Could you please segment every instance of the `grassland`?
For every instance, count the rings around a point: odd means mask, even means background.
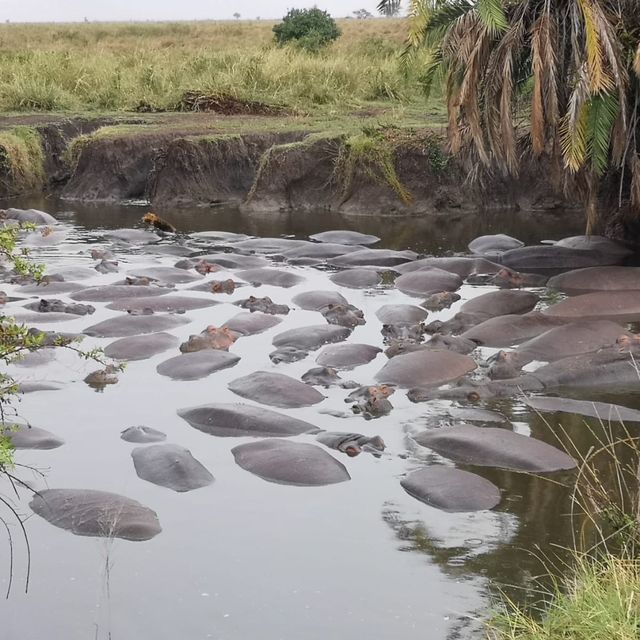
[[[186,92],[194,91],[204,94],[227,94],[241,99],[284,105],[295,112],[319,114],[346,113],[367,108],[408,110],[425,109],[418,82],[419,66],[404,74],[398,58],[403,46],[405,24],[402,19],[341,20],[342,37],[322,53],[314,55],[293,47],[277,47],[272,40],[272,22],[264,21],[159,23],[0,25],[0,112],[139,112],[172,111],[178,109]],[[436,106],[434,115],[440,117],[442,109]]]

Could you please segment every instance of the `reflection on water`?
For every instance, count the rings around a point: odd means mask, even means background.
[[[539,212],[489,211],[478,215],[458,214],[454,211],[438,216],[409,218],[401,217],[347,216],[326,211],[310,212],[291,212],[247,213],[234,208],[192,208],[163,213],[180,231],[188,233],[215,229],[266,237],[290,236],[304,238],[311,234],[334,229],[347,229],[380,236],[380,246],[393,249],[410,249],[424,254],[441,255],[467,250],[468,242],[479,235],[505,232],[529,244],[584,233],[584,216],[574,211]],[[1,206],[33,207],[50,212],[63,221],[83,226],[88,229],[140,226],[140,219],[149,206],[85,205],[53,199],[31,198],[11,201]]]
[[[412,405],[401,392],[392,396],[392,414],[370,422],[344,414],[344,389],[327,388],[321,410],[306,407],[287,412],[328,430],[381,434],[388,448],[379,459],[366,455],[345,461],[353,480],[340,485],[309,489],[270,484],[236,467],[229,449],[251,438],[215,438],[191,428],[176,416],[176,410],[209,402],[238,402],[226,384],[263,367],[298,378],[314,364],[316,353],[300,362],[273,368],[266,356],[274,333],[319,320],[316,313],[297,310],[270,332],[237,340],[231,350],[242,358],[237,366],[196,382],[174,382],[156,375],[155,368],[168,354],[129,364],[119,383],[99,394],[80,382],[93,367],[65,352],[37,369],[21,369],[21,377],[64,381],[64,390],[24,395],[18,412],[32,423],[62,435],[67,444],[53,451],[18,451],[18,460],[45,470],[45,477],[28,477],[35,486],[98,488],[130,496],[158,511],[164,533],[141,544],[78,538],[33,516],[27,522],[33,550],[33,574],[29,594],[15,594],[1,608],[6,638],[21,640],[107,638],[176,638],[350,640],[364,636],[373,640],[463,639],[481,636],[480,618],[487,613],[487,594],[497,586],[519,601],[526,601],[532,578],[547,571],[547,558],[564,560],[582,523],[571,515],[572,473],[542,477],[487,468],[471,469],[500,486],[504,499],[496,511],[449,515],[418,502],[401,490],[398,479],[423,464],[443,461],[408,437],[428,426],[426,405]],[[487,214],[474,218],[347,218],[330,213],[258,215],[220,209],[199,209],[165,214],[184,233],[216,229],[265,236],[299,236],[336,228],[351,229],[382,236],[382,246],[438,255],[464,250],[473,236],[503,232],[530,242],[582,233],[583,220],[572,214]],[[121,429],[142,424],[168,433],[168,441],[188,448],[217,477],[213,486],[180,495],[141,480],[134,474],[129,445],[118,439]],[[86,253],[86,242],[108,245],[98,229],[138,226],[146,207],[83,207],[48,199],[8,204],[46,209],[73,227],[62,245],[34,249],[36,256],[58,266],[93,266]],[[586,455],[598,440],[620,435],[622,429],[564,414],[537,415],[516,399],[496,401],[482,405],[506,415],[516,430]],[[356,328],[350,341],[381,345],[380,327],[374,312],[382,304],[410,302],[387,282],[372,291],[342,290],[352,304],[363,310],[368,324]],[[211,323],[219,327],[239,310],[227,302],[247,297],[249,288],[241,288],[216,306],[187,313],[191,323],[172,332],[182,341]],[[310,268],[296,268],[306,281],[289,291],[263,285],[259,294],[285,304],[300,291],[330,287],[326,272]],[[174,264],[176,258],[137,251],[116,247],[122,271],[141,266]],[[78,331],[115,314],[98,304],[96,315],[64,322],[64,331]],[[370,380],[385,360],[383,356],[349,373],[349,379]],[[589,397],[640,408],[638,397]],[[116,274],[91,278],[87,283],[114,281],[123,276]],[[16,543],[16,576],[26,564]],[[105,346],[110,341],[87,339],[86,347]],[[456,309],[431,316],[447,319]],[[298,440],[313,443],[313,436],[303,435]]]

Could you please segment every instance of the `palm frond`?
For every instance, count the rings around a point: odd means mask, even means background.
[[[571,173],[577,173],[582,167],[587,156],[587,124],[589,107],[588,103],[589,91],[588,82],[585,70],[581,69],[577,82],[570,97],[567,111],[561,122],[560,131],[560,143],[565,166]]]
[[[619,103],[616,93],[593,95],[589,102],[589,108],[587,124],[587,149],[593,172],[598,176],[602,175],[608,166],[611,135],[619,110]]]
[[[503,0],[477,0],[476,5],[476,9],[482,20],[485,25],[494,36],[506,31],[508,27],[508,23],[503,6]]]
[[[605,61],[600,30],[599,31],[594,12],[594,7],[591,0],[577,0],[583,16],[585,37],[585,49],[589,72],[590,89],[592,94],[595,94],[608,91],[613,87],[613,82],[605,68]]]
[[[640,44],[639,42],[636,52],[634,61],[633,68],[637,76],[640,77]]]

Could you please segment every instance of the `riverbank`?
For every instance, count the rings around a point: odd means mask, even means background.
[[[547,167],[535,165],[525,168],[517,179],[496,177],[483,184],[466,181],[466,170],[446,150],[444,127],[435,123],[427,127],[416,110],[401,116],[381,107],[377,112],[354,112],[334,118],[314,116],[223,115],[216,113],[168,114],[119,114],[96,117],[53,115],[8,116],[0,119],[0,197],[7,198],[36,194],[52,194],[70,201],[89,203],[113,203],[144,200],[160,211],[182,207],[215,207],[232,205],[254,212],[321,210],[357,215],[416,216],[448,213],[462,215],[488,210],[523,211],[564,211],[577,206],[564,198]]]

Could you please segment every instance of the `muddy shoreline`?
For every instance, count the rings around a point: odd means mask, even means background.
[[[466,179],[467,172],[447,153],[442,132],[389,127],[363,128],[361,132],[312,131],[295,123],[276,127],[272,118],[268,123],[247,123],[239,132],[195,116],[174,122],[150,122],[140,118],[4,118],[0,124],[0,197],[7,198],[35,195],[55,196],[76,203],[116,203],[144,199],[160,212],[177,208],[235,206],[246,212],[329,211],[344,214],[399,217],[445,215],[460,217],[489,211],[536,212],[580,211],[580,207],[565,198],[549,167],[534,163],[524,168],[517,179],[496,177],[481,184],[470,184]],[[40,142],[21,148],[26,139]]]

